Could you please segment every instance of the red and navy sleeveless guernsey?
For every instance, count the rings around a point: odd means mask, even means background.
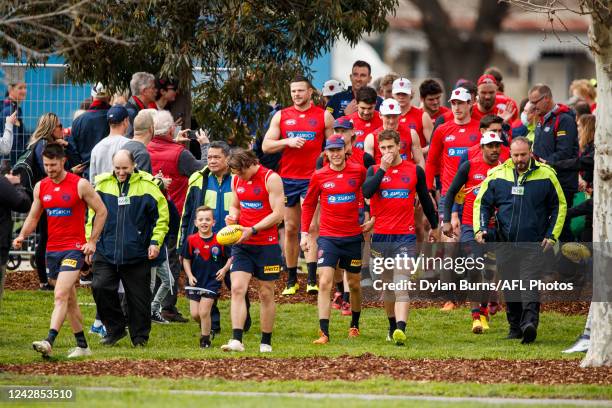
[[[413,162],[404,160],[400,164],[388,168],[376,192],[370,199],[371,212],[372,216],[377,218],[373,229],[375,234],[415,234],[414,219],[414,208],[417,179],[416,166]],[[381,165],[375,165],[372,172],[376,173]]]
[[[281,110],[280,124],[281,138],[293,138],[300,137],[306,141],[302,148],[297,149],[286,147],[282,150],[282,154],[280,162],[279,174],[282,178],[299,179],[310,179],[316,167],[316,162],[323,148],[325,140],[325,110],[312,104],[311,107],[305,111],[299,111],[294,106],[287,108]]]
[[[423,110],[417,107],[411,106],[410,110],[405,114],[400,116],[399,123],[400,127],[406,126],[411,129],[414,129],[417,133],[419,137],[420,143],[422,148],[427,146],[427,141],[424,135],[423,130]]]
[[[313,217],[317,206],[320,202],[320,237],[351,237],[361,234],[358,211],[362,185],[365,180],[366,171],[363,166],[353,162],[347,161],[344,169],[340,171],[335,171],[327,164],[322,168],[316,171],[311,180],[305,200],[302,206],[301,228],[302,232],[308,232]]]
[[[208,238],[201,237],[198,232],[187,237],[186,244],[183,248],[182,255],[185,259],[192,260],[191,265],[192,273],[197,280],[197,286],[204,285],[208,277],[214,277],[217,272],[225,265],[227,258],[223,246],[217,242],[217,238],[215,234]]]
[[[78,190],[78,185],[80,177],[72,173],[66,173],[66,177],[61,182],[56,185],[48,176],[40,182],[39,198],[46,212],[48,228],[48,239],[46,248],[47,252],[75,250],[81,250],[82,246],[86,243],[85,234],[85,216],[87,207],[84,201],[79,197]]]
[[[238,223],[245,227],[252,227],[273,212],[269,200],[269,194],[266,187],[266,182],[273,171],[266,168],[260,165],[256,173],[252,176],[250,180],[246,181],[238,177],[234,177],[233,181],[235,191],[240,203],[240,214]],[[268,229],[259,231],[258,233],[247,240],[243,244],[258,245],[278,244],[278,231],[276,225]]]
[[[481,135],[478,121],[473,119],[466,124],[461,125],[457,124],[453,121],[447,122],[437,128],[433,133],[426,164],[426,177],[427,187],[430,191],[433,187],[434,177],[439,174],[442,182],[442,195],[445,194],[453,179],[459,166],[461,156],[467,153],[469,147],[480,143]]]
[[[371,133],[378,128],[382,126],[382,120],[379,115],[378,111],[374,111],[371,121],[366,121],[359,117],[358,112],[354,112],[353,114],[346,116],[353,124],[354,133],[356,137],[355,139],[354,146],[363,149],[366,136]]]
[[[481,155],[469,160],[470,169],[468,175],[468,179],[464,186],[465,192],[465,197],[463,207],[462,224],[473,226],[473,208],[474,202],[478,194],[480,186],[487,176],[489,170],[497,166],[503,162],[499,161],[492,165],[487,164]]]
[[[412,152],[412,137],[411,130],[406,126],[399,126],[397,130],[400,136],[400,155],[403,160],[408,160],[414,162],[414,158]],[[378,146],[378,134],[384,130],[382,126],[373,132],[373,141],[374,159],[376,164],[380,164],[381,159],[382,155]]]

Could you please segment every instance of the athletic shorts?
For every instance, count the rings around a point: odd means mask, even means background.
[[[372,257],[394,258],[398,255],[402,258],[404,254],[408,257],[414,257],[417,251],[416,244],[416,234],[372,234],[371,253]]]
[[[362,265],[362,248],[363,236],[360,234],[352,237],[319,237],[317,241],[318,245],[318,267],[330,267],[334,268],[338,266],[350,273],[360,273]]]
[[[186,295],[190,300],[198,301],[202,298],[206,298],[217,299],[219,296],[222,284],[222,282],[216,280],[215,274],[210,274],[198,279],[195,287],[203,289],[204,290],[199,290],[185,289]]]
[[[80,270],[84,263],[85,256],[81,250],[68,250],[66,251],[55,251],[47,252],[46,257],[46,270],[48,279],[57,279],[60,272],[69,271]]]
[[[232,246],[232,264],[229,273],[238,271],[250,273],[259,280],[264,281],[273,281],[279,279],[281,270],[282,260],[281,250],[279,244],[265,245],[257,245],[241,244]]]
[[[469,255],[473,255],[478,257],[483,256],[489,246],[490,248],[495,239],[496,233],[495,228],[486,228],[487,233],[485,237],[487,244],[478,244],[475,239],[475,234],[472,225],[462,224],[461,227],[461,232],[460,241],[463,254]]]
[[[300,198],[305,198],[308,188],[310,179],[296,179],[284,178],[282,179],[285,198],[285,207],[294,207],[295,205],[300,203]]]

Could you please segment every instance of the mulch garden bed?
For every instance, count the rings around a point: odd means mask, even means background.
[[[587,384],[612,385],[612,367],[590,368],[579,368],[579,360],[493,360],[448,359],[442,360],[427,359],[405,360],[381,357],[370,354],[358,356],[287,358],[261,358],[251,357],[203,360],[129,360],[125,359],[85,361],[64,363],[45,362],[30,364],[0,364],[0,371],[28,375],[47,375],[134,376],[150,378],[219,378],[229,380],[251,380],[255,381],[282,380],[326,381],[335,380],[359,381],[384,376],[400,380],[418,381],[469,382],[485,384],[514,383],[526,383],[544,385],[567,384]]]

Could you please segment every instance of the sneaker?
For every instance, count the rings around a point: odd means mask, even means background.
[[[524,344],[528,344],[534,342],[537,336],[537,330],[536,328],[533,324],[529,323],[531,324],[527,324],[523,330],[523,338],[521,343]]]
[[[455,303],[451,301],[447,301],[440,310],[446,312],[454,310],[456,308],[456,304]]]
[[[371,278],[369,276],[368,278],[362,279],[360,282],[361,287],[364,288],[369,288],[373,287],[373,282]]]
[[[506,335],[506,339],[512,340],[517,339],[521,339],[523,336],[522,332],[519,330],[514,329],[510,329],[507,336]]]
[[[245,350],[243,343],[239,341],[234,339],[230,339],[228,343],[224,345],[221,346],[221,350],[228,352],[232,351],[239,352],[244,352]]]
[[[104,325],[98,326],[97,327],[92,324],[89,331],[90,334],[96,334],[100,336],[100,337],[104,337],[108,334]]]
[[[313,341],[313,344],[325,344],[329,343],[329,337],[324,334],[320,329],[319,332],[319,338]]]
[[[43,340],[39,341],[34,341],[32,344],[33,349],[38,352],[42,354],[43,357],[50,357],[52,353],[52,347],[50,343],[46,340]]]
[[[79,280],[79,284],[83,286],[88,286],[92,284],[93,277],[93,273],[89,270],[86,272],[81,272]]]
[[[114,334],[108,334],[101,339],[100,344],[107,346],[113,346],[119,341],[123,338],[127,336],[127,332],[124,330],[118,334],[112,335]]]
[[[335,292],[334,295],[331,306],[335,309],[340,310],[342,306],[342,293],[340,292]]]
[[[159,311],[154,311],[156,312],[152,312],[151,317],[151,321],[155,323],[162,324],[169,324],[170,322],[163,317]]]
[[[54,286],[53,286],[48,283],[44,283],[39,285],[39,290],[44,291],[54,291]]]
[[[350,316],[352,315],[351,306],[349,302],[343,302],[342,305],[341,310],[341,314],[344,316]]]
[[[482,334],[483,332],[483,326],[480,319],[473,319],[472,326],[472,333],[477,334]]]
[[[189,320],[183,317],[181,313],[179,312],[173,313],[165,311],[162,311],[161,314],[162,317],[169,322],[187,323]]]
[[[272,351],[272,346],[268,344],[265,344],[261,343],[259,349],[260,353],[271,353]]]
[[[586,335],[582,334],[584,335],[579,336],[577,340],[571,347],[567,349],[562,351],[562,353],[566,353],[566,354],[578,352],[587,352],[589,348],[590,344],[590,335]]]
[[[354,327],[350,327],[348,333],[348,337],[351,338],[359,337],[360,335],[360,333],[359,328]]]
[[[88,347],[83,348],[81,347],[75,347],[69,351],[68,358],[75,358],[91,356],[92,352],[90,348]]]
[[[489,315],[494,315],[499,311],[501,311],[501,306],[499,303],[495,302],[489,302],[488,305]]]
[[[480,320],[482,327],[483,331],[486,331],[490,329],[488,322],[488,320],[486,316],[482,315],[480,315]]]
[[[392,334],[388,333],[387,332],[386,341],[387,342],[393,342]]]
[[[200,341],[200,348],[211,348],[211,342],[209,341]]]
[[[293,284],[295,285],[289,286],[289,285],[283,290],[281,294],[287,296],[295,295],[297,292],[299,288],[299,284],[297,283]]]
[[[396,329],[393,333],[393,340],[397,346],[402,346],[404,345],[407,338],[406,333],[399,329]]]
[[[307,284],[306,292],[311,295],[318,294],[319,290],[318,286],[316,284]]]

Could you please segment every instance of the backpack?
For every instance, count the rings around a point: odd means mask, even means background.
[[[46,176],[41,171],[36,161],[35,149],[33,147],[27,149],[17,160],[16,164],[12,167],[12,174],[20,176],[22,186],[24,187],[31,199],[33,195],[33,190],[36,183],[43,179]]]

